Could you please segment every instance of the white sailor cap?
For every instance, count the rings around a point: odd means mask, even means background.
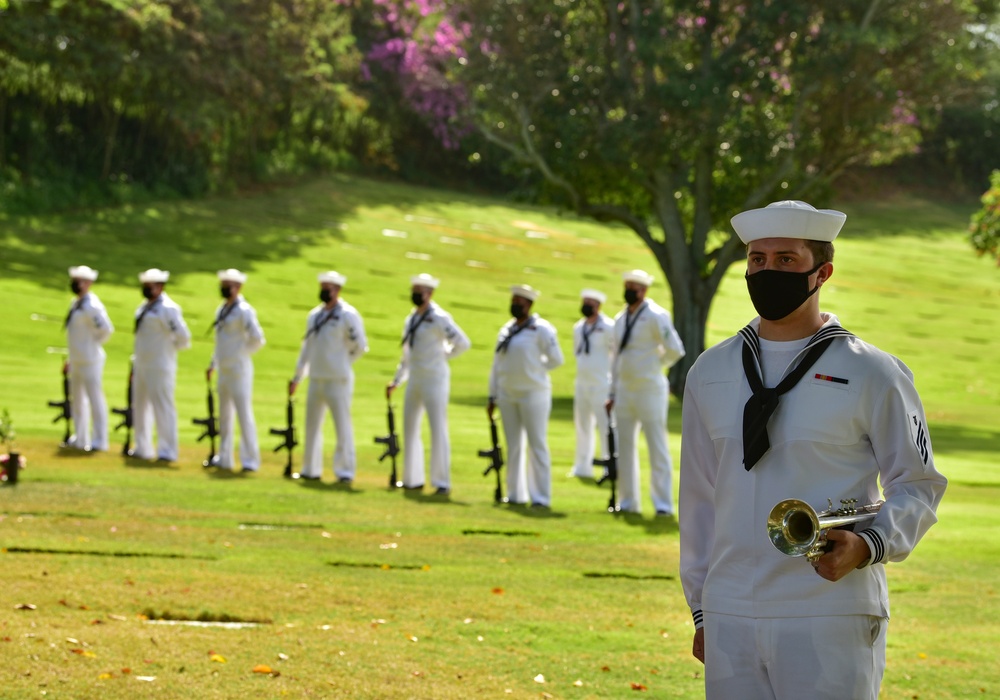
[[[652,285],[654,280],[653,276],[642,270],[636,269],[623,273],[622,278],[624,282],[631,282],[639,284],[645,287],[648,287]]]
[[[806,202],[794,200],[788,200],[772,203],[763,208],[749,210],[738,214],[731,219],[731,224],[742,242],[746,244],[764,238],[787,238],[831,242],[837,237],[846,219],[846,214],[835,210],[818,210]]]
[[[338,272],[334,271],[327,271],[319,274],[317,278],[319,283],[329,283],[341,287],[345,285],[347,278]]]
[[[168,281],[170,273],[166,271],[155,268],[151,268],[139,274],[138,277],[139,281],[144,284],[149,283],[165,283]]]
[[[231,268],[224,270],[219,270],[217,273],[218,279],[223,282],[231,282],[241,284],[241,285],[245,283],[247,279],[247,275],[236,269]]]
[[[528,285],[514,285],[510,287],[512,295],[523,298],[533,302],[537,300],[541,296],[541,292]]]
[[[435,289],[439,286],[440,280],[426,273],[421,273],[410,278],[410,282],[411,286],[420,286]]]
[[[607,298],[605,294],[595,289],[586,288],[581,291],[580,295],[581,299],[593,299],[602,304],[605,303]]]
[[[99,272],[85,265],[81,265],[68,268],[69,277],[73,279],[79,279],[93,281],[97,279]]]

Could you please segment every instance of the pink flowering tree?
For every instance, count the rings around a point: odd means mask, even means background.
[[[745,255],[728,222],[734,213],[780,199],[805,199],[822,206],[834,179],[852,165],[888,162],[917,147],[920,124],[934,119],[969,66],[966,24],[976,19],[971,1],[927,3],[920,0],[844,0],[834,3],[751,0],[372,0],[382,13],[386,42],[373,48],[367,59],[395,71],[413,108],[435,121],[438,137],[451,146],[467,127],[537,173],[546,185],[545,196],[587,216],[630,228],[653,252],[671,289],[673,318],[689,354],[671,372],[672,390],[680,395],[688,368],[704,348],[709,307],[728,268]]]

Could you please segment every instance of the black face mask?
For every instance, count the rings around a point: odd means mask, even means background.
[[[220,286],[220,293],[223,298],[227,299],[231,298],[232,294],[232,287],[227,285],[222,285],[224,286]]]
[[[763,270],[753,274],[747,274],[746,279],[749,295],[756,311],[764,320],[775,321],[785,318],[797,309],[820,288],[818,284],[810,290],[808,278],[821,267],[822,263],[806,272],[793,272],[774,270]]]
[[[411,300],[414,305],[420,307],[424,302],[424,297],[423,293],[415,291],[411,293]]]
[[[75,294],[79,294],[82,288],[81,284],[78,280],[74,279],[70,281],[70,287],[71,291]]]
[[[580,310],[582,315],[587,318],[591,317],[594,313],[594,307],[590,304],[583,304]]]
[[[149,299],[153,299],[153,291],[152,287],[143,285],[142,290],[142,294],[144,298]]]
[[[328,303],[332,297],[331,290],[324,288],[319,293],[319,299],[324,303]]]
[[[527,315],[526,309],[521,305],[513,302],[510,306],[510,312],[513,317],[519,321],[523,320]]]
[[[628,305],[631,305],[638,301],[638,294],[637,290],[627,288],[624,292],[624,299]]]

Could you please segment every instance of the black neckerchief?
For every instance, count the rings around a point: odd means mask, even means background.
[[[339,300],[338,303],[324,315],[316,321],[312,327],[307,332],[305,339],[308,339],[310,335],[317,333],[325,324],[331,320],[339,320],[339,316],[336,313],[340,306]]]
[[[778,406],[779,397],[794,387],[837,337],[854,337],[851,333],[838,325],[830,325],[820,329],[807,343],[805,358],[773,388],[765,388],[758,368],[761,364],[759,336],[754,327],[748,326],[739,332],[743,338],[742,357],[745,375],[753,394],[745,404],[743,416],[744,467],[749,472],[770,447],[767,431],[768,421]]]
[[[585,321],[582,326],[581,330],[582,334],[582,342],[576,351],[576,355],[580,355],[581,353],[589,355],[590,349],[589,337],[594,332],[600,320],[599,318],[592,324]],[[590,329],[588,333],[588,325]]]
[[[508,330],[508,334],[502,339],[498,343],[496,347],[495,353],[506,353],[508,347],[514,336],[526,329],[535,327],[529,322],[533,319],[529,318],[523,324],[518,326],[513,330]]]
[[[415,338],[416,331],[420,325],[428,316],[432,310],[430,306],[418,318],[415,311],[407,331],[401,342],[401,346],[408,344],[412,349]]]
[[[643,310],[647,309],[648,303],[644,300],[641,306],[636,311],[630,323],[629,320],[629,313],[626,311],[625,324],[625,331],[618,350],[619,354],[625,349],[629,341],[631,334],[633,328]]]
[[[219,311],[212,326],[208,329],[208,334],[215,330],[222,327],[221,326],[227,317],[239,304],[239,298],[231,304],[224,305]]]
[[[148,302],[143,310],[135,321],[134,332],[138,331],[142,321],[146,314],[150,312],[154,306],[158,305],[162,300],[162,294],[154,299]]]
[[[71,307],[65,319],[63,328],[67,328],[70,321],[74,313],[79,310],[82,306],[87,295],[85,295],[77,299]]]

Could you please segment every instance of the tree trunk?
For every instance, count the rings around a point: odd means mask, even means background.
[[[711,280],[702,279],[692,271],[687,275],[687,285],[672,285],[673,297],[673,323],[685,347],[685,355],[669,370],[670,391],[679,398],[683,397],[687,374],[694,362],[705,349],[705,333],[709,308],[713,294],[710,290]]]

